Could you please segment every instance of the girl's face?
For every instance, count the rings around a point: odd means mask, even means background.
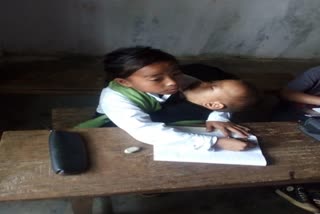
[[[122,78],[117,78],[114,80],[122,85],[144,92],[159,94],[173,94],[178,91],[179,87],[175,79],[177,76],[182,74],[178,68],[171,63],[165,62],[153,63],[155,64],[148,65],[140,69],[135,72],[130,76],[124,79]]]

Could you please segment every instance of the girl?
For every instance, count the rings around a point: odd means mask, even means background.
[[[193,83],[197,80],[180,72],[177,60],[174,56],[157,49],[153,49],[149,47],[134,47],[132,48],[122,48],[105,55],[104,62],[105,71],[107,72],[107,77],[111,77],[112,80],[107,87],[102,90],[100,97],[97,113],[104,114],[115,124],[137,140],[152,145],[163,143],[180,143],[186,146],[191,146],[196,149],[203,149],[208,150],[218,148],[237,151],[246,149],[252,146],[250,143],[230,138],[222,138],[218,139],[212,136],[181,132],[173,128],[167,126],[161,122],[153,122],[150,118],[149,112],[155,111],[162,107],[160,104],[165,102],[171,95],[176,93],[181,89]],[[226,135],[229,131],[234,132],[243,137],[248,135],[247,128],[232,123],[228,121],[229,113],[225,112],[212,112],[206,122],[207,130],[211,131],[216,128],[220,130]]]

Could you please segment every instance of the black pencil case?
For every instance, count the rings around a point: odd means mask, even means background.
[[[52,168],[55,173],[64,175],[73,174],[78,174],[83,172],[87,170],[88,166],[88,156],[86,147],[85,142],[78,133],[72,132],[60,131],[52,130],[49,136],[49,150]]]

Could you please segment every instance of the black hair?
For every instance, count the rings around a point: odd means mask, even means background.
[[[259,101],[261,97],[260,91],[256,88],[256,86],[251,83],[248,82],[243,80],[236,80],[238,81],[246,88],[245,92],[242,96],[236,97],[234,97],[234,100],[238,103],[228,106],[227,107],[228,111],[232,112],[236,112],[243,111],[248,108],[253,108]]]
[[[104,65],[104,69],[108,76],[113,79],[116,78],[126,78],[128,77],[138,70],[146,66],[154,63],[163,62],[169,62],[178,67],[178,62],[176,58],[172,55],[160,50],[149,47],[141,46],[137,46],[135,47],[123,48],[117,49],[105,55],[103,61]]]

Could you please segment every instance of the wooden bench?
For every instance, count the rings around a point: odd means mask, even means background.
[[[101,67],[102,64],[100,59],[87,59],[80,58],[76,59],[61,59],[42,61],[18,62],[6,62],[0,65],[0,71],[1,75],[0,84],[0,94],[60,94],[64,95],[85,94],[98,94],[105,83],[106,76]]]
[[[85,107],[83,108],[58,108],[52,109],[52,113],[51,117],[52,123],[52,128],[55,129],[59,130],[60,129],[71,128],[82,122],[83,122],[92,118],[95,113],[96,108],[92,107]]]
[[[139,143],[123,131],[117,128],[81,129],[72,131],[79,132],[86,141],[90,159],[90,167],[88,171],[80,175],[66,176],[57,175],[51,170],[48,147],[48,139],[49,131],[45,130],[17,131],[5,131],[0,142],[0,201],[25,200],[64,198],[91,198],[97,196],[110,196],[119,194],[173,192],[178,191],[225,188],[253,187],[316,182],[320,182],[320,169],[319,160],[320,144],[316,142],[299,131],[296,123],[284,122],[274,123],[250,123],[245,125],[251,128],[260,140],[262,150],[268,160],[268,167],[189,163],[185,163],[153,161],[153,155],[152,146]],[[123,152],[126,147],[137,145],[143,148],[140,152],[128,155]]]
[[[101,58],[84,58],[62,59],[58,58],[54,60],[48,60],[24,62],[4,60],[0,65],[0,71],[1,75],[0,82],[0,94],[61,94],[65,95],[80,94],[90,94],[95,95],[99,94],[105,83],[106,77],[102,67]],[[316,65],[320,64],[318,61],[302,60],[286,60],[272,59],[268,60],[264,59],[218,58],[190,57],[192,58],[180,58],[181,64],[197,63],[201,63],[218,67],[256,85],[258,88],[267,92],[273,92],[284,86],[294,75]]]

